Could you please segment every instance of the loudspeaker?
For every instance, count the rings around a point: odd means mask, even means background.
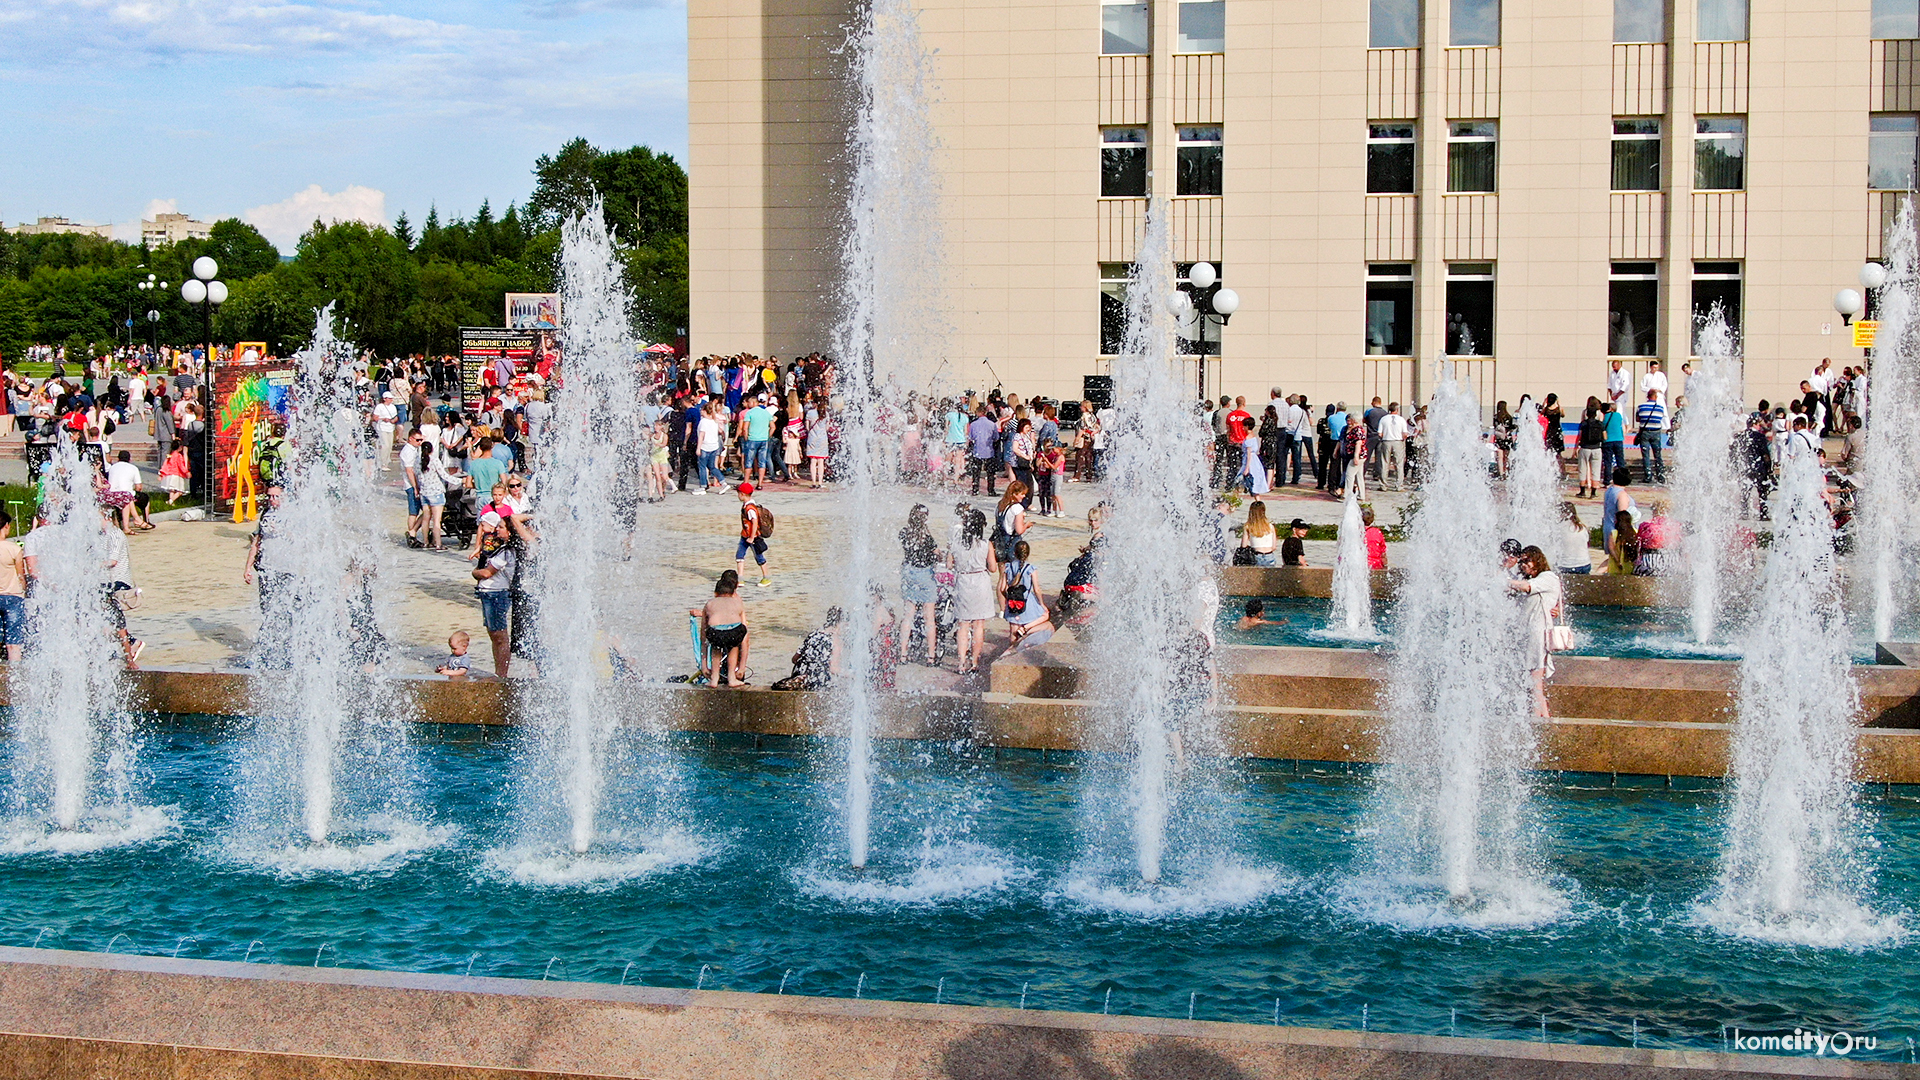
[[[1083,398],[1093,404],[1097,410],[1111,407],[1113,399],[1113,381],[1111,375],[1085,375],[1083,379]]]
[[[1061,401],[1058,406],[1058,418],[1062,424],[1076,424],[1082,419],[1082,409],[1080,401]]]

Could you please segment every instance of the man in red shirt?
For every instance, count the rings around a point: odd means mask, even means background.
[[[1248,434],[1248,424],[1254,419],[1246,410],[1244,396],[1235,398],[1234,407],[1226,419],[1230,441],[1233,445],[1238,446],[1245,442]]]

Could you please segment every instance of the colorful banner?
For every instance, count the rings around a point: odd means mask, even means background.
[[[559,330],[561,326],[561,296],[556,293],[505,293],[505,326],[510,329],[521,330]]]
[[[522,393],[535,383],[543,385],[550,382],[559,364],[561,355],[558,333],[551,331],[464,327],[461,331],[460,383],[462,407],[478,407],[494,387],[511,387]]]
[[[233,510],[236,495],[249,504],[244,509],[250,511],[253,500],[265,500],[258,459],[260,448],[271,438],[273,423],[286,421],[296,372],[295,362],[267,356],[264,345],[238,348],[239,358],[223,360],[214,365],[212,382],[213,404],[211,428],[214,435],[212,473],[214,500],[210,515]]]

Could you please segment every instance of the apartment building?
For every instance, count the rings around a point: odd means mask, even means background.
[[[113,226],[109,224],[99,225],[78,223],[63,217],[43,217],[38,218],[35,223],[20,223],[7,230],[16,235],[38,235],[69,234],[88,235],[111,240],[113,233]]]
[[[1018,389],[1068,395],[1110,364],[1127,272],[1150,198],[1166,198],[1181,267],[1208,260],[1242,301],[1228,324],[1187,345],[1195,387],[1260,398],[1274,385],[1316,400],[1422,397],[1436,356],[1453,355],[1491,400],[1556,392],[1579,401],[1602,388],[1610,358],[1678,367],[1692,354],[1695,318],[1719,303],[1742,335],[1750,396],[1780,396],[1825,356],[1841,366],[1861,359],[1831,301],[1881,249],[1883,228],[1913,182],[1920,129],[1920,0],[927,0],[919,20],[936,69],[955,369],[966,386],[990,383],[987,366]],[[826,347],[837,278],[838,203],[847,128],[841,57],[850,0],[693,0],[689,7],[693,351],[788,354]]]
[[[210,239],[212,225],[191,218],[188,214],[161,212],[154,219],[141,221],[142,243],[149,248],[171,245],[187,239]]]

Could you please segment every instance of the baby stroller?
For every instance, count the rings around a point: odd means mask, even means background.
[[[471,545],[478,528],[475,497],[473,492],[463,490],[457,492],[449,491],[441,519],[443,542],[449,546],[465,548]]]

